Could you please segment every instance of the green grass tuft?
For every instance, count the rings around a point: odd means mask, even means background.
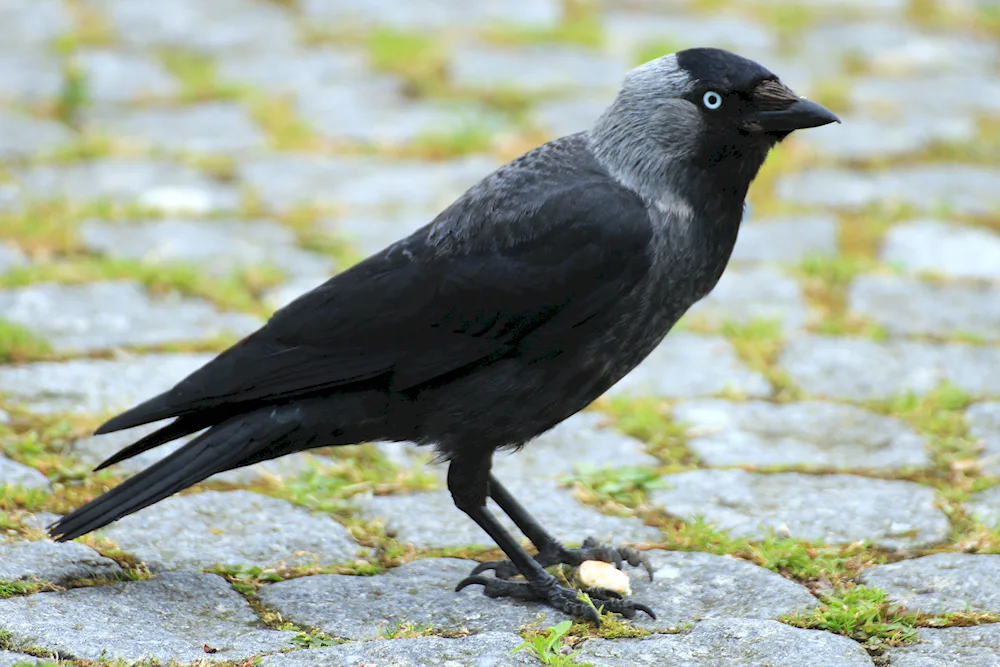
[[[378,69],[400,76],[405,81],[407,90],[410,95],[421,96],[429,95],[445,86],[446,60],[444,45],[439,37],[420,33],[407,32],[393,29],[377,29],[368,36],[367,45],[372,64]]]
[[[722,333],[733,346],[739,358],[753,370],[765,376],[774,388],[773,401],[786,401],[798,398],[800,393],[786,373],[778,366],[778,357],[781,351],[784,339],[780,321],[764,319],[755,319],[745,323],[723,322]]]
[[[602,24],[594,15],[582,15],[565,21],[553,27],[540,28],[511,25],[494,26],[484,31],[482,37],[484,41],[502,46],[511,46],[518,47],[539,44],[567,44],[592,48],[600,48],[604,43],[605,36]]]
[[[339,513],[345,511],[345,501],[352,496],[362,492],[383,495],[402,491],[430,489],[436,487],[436,479],[422,468],[401,471],[371,446],[350,447],[330,451],[329,461],[279,485],[266,488],[264,492],[316,511]]]
[[[675,42],[664,40],[642,43],[635,51],[634,59],[632,64],[637,66],[658,58],[662,56],[674,53],[680,50],[680,46]]]
[[[28,329],[16,323],[10,322],[0,317],[0,363],[16,363],[36,360],[42,358],[51,353],[51,345],[45,340],[35,335]]]
[[[446,131],[438,131],[425,133],[417,137],[405,153],[425,159],[444,159],[480,153],[485,153],[492,149],[494,142],[493,130],[483,124],[470,120]]]
[[[684,426],[675,422],[672,416],[672,407],[670,403],[659,399],[646,398],[613,397],[609,399],[601,399],[597,404],[597,408],[610,416],[612,425],[620,431],[645,442],[649,453],[659,459],[667,470],[671,472],[690,469],[698,466],[697,458],[687,445],[686,430]]]
[[[892,646],[911,643],[917,639],[916,626],[918,619],[916,614],[909,613],[889,601],[884,590],[857,585],[821,595],[823,604],[813,611],[784,617],[783,621],[796,627],[828,631],[843,635],[870,646]]]
[[[570,632],[573,622],[566,619],[555,626],[539,631],[525,632],[523,643],[514,649],[515,653],[526,650],[542,664],[551,667],[569,667],[587,665],[591,663],[578,663],[573,660],[577,653],[572,651],[564,653],[562,640]]]
[[[80,115],[89,98],[86,78],[82,70],[71,60],[64,66],[64,79],[54,111],[54,117],[72,127],[78,127],[81,120]]]
[[[268,136],[271,147],[276,150],[289,151],[314,151],[325,147],[324,142],[299,114],[293,102],[287,98],[270,95],[257,91],[247,92],[246,98],[252,118]]]
[[[45,590],[53,590],[54,588],[49,582],[5,581],[0,581],[0,599],[29,595]]]
[[[199,53],[177,49],[168,49],[160,52],[160,59],[164,66],[179,82],[182,88],[181,97],[183,102],[200,102],[212,100],[229,100],[238,99],[242,92],[239,86],[224,84],[218,80],[214,64],[210,59]]]
[[[643,467],[627,467],[603,469],[596,469],[592,467],[581,467],[568,480],[576,483],[584,493],[603,503],[610,502],[632,508],[638,507],[642,503],[649,491],[664,487],[661,481],[662,474],[655,469]]]

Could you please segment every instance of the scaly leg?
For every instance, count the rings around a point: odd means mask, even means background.
[[[652,580],[653,574],[652,566],[639,551],[627,546],[616,547],[602,544],[592,537],[586,538],[580,548],[567,548],[543,528],[496,478],[492,473],[489,478],[489,493],[496,503],[538,550],[535,560],[544,568],[558,564],[564,564],[577,567],[586,560],[594,560],[613,563],[620,569],[625,562],[634,567],[643,566]],[[511,560],[500,560],[481,563],[470,574],[475,575],[492,569],[498,579],[508,579],[520,573]]]
[[[571,616],[583,618],[599,624],[599,615],[591,606],[579,600],[577,590],[559,585],[556,579],[543,568],[541,564],[528,554],[487,509],[485,503],[488,489],[490,457],[472,456],[452,459],[448,474],[448,486],[457,507],[470,516],[500,547],[526,581],[522,583],[474,574],[460,582],[455,590],[460,590],[471,584],[483,585],[487,597],[506,597],[543,602]],[[607,611],[619,613],[628,618],[634,617],[638,610],[656,618],[651,609],[644,605],[626,600],[614,592],[601,589],[591,589],[583,591]]]

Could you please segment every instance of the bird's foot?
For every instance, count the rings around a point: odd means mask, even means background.
[[[618,569],[622,569],[624,562],[635,567],[643,566],[650,578],[653,579],[653,568],[643,554],[631,547],[623,546],[616,547],[599,543],[595,538],[588,537],[579,548],[568,548],[557,542],[542,546],[535,559],[543,568],[559,564],[564,564],[577,567],[585,561],[592,560],[615,564]],[[475,576],[492,569],[498,579],[510,579],[520,573],[510,560],[498,560],[481,563],[471,572],[470,576]]]
[[[538,584],[530,582],[517,582],[492,577],[472,575],[460,582],[456,588],[456,592],[474,584],[483,586],[485,595],[495,598],[506,597],[523,600],[543,602],[573,617],[584,619],[600,626],[600,610],[617,613],[632,620],[640,610],[655,620],[655,613],[646,605],[624,599],[619,593],[605,589],[594,588],[576,589],[558,585],[553,577]],[[581,591],[590,597],[592,604],[580,599]]]

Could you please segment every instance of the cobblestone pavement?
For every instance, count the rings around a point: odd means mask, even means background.
[[[663,1],[445,0],[0,0],[0,664],[152,664],[452,666],[465,665],[1000,666],[1000,5],[992,0]],[[626,69],[644,60],[695,44],[725,46],[764,62],[796,88],[841,113],[844,123],[804,133],[777,149],[752,191],[749,213],[728,274],[649,359],[597,403],[512,456],[497,455],[497,473],[566,542],[592,535],[646,549],[656,579],[631,572],[634,596],[658,610],[659,620],[564,626],[549,649],[514,651],[566,620],[551,609],[452,590],[476,561],[498,557],[485,536],[453,507],[426,452],[386,443],[295,456],[228,473],[68,545],[43,540],[42,526],[166,453],[157,450],[95,475],[89,468],[141,434],[87,437],[101,417],[169,387],[291,298],[418,226],[493,167],[552,136],[584,129],[610,99]]]

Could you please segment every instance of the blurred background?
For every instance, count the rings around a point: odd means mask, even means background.
[[[423,223],[493,167],[550,138],[585,129],[612,98],[625,71],[641,62],[688,46],[723,46],[764,63],[798,91],[841,113],[844,124],[797,135],[773,157],[751,195],[752,220],[811,210],[809,224],[789,229],[788,248],[780,259],[797,265],[816,310],[809,321],[837,330],[861,326],[840,304],[845,281],[879,258],[880,242],[891,225],[913,212],[949,211],[996,228],[1000,131],[1000,4],[987,0],[824,0],[820,2],[593,2],[589,0],[518,0],[471,4],[462,0],[211,0],[1,0],[0,10],[0,288],[47,282],[60,286],[0,295],[0,360],[21,361],[58,354],[199,341],[211,349],[251,329],[256,318]],[[177,316],[147,299],[171,293]],[[758,299],[765,315],[783,317],[773,299]],[[919,257],[920,270],[938,271],[934,257]]]

